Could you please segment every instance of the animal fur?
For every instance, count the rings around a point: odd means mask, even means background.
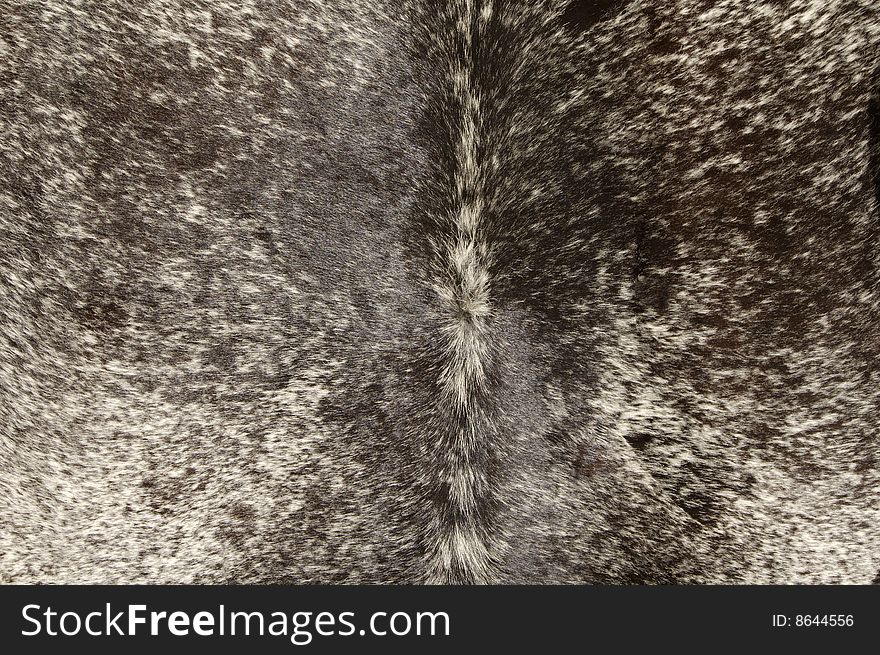
[[[45,0],[0,0],[0,578],[3,582],[206,583],[870,583],[880,572],[880,45],[880,4],[873,0],[539,0],[240,0]]]

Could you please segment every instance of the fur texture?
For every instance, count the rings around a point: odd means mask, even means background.
[[[0,576],[3,582],[511,583],[870,583],[880,572],[880,7],[876,0],[534,0],[241,0],[47,0],[0,0]]]

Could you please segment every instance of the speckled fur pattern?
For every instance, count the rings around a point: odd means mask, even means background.
[[[0,0],[0,581],[20,583],[869,583],[880,578],[880,6],[876,0],[542,0],[216,0]]]

